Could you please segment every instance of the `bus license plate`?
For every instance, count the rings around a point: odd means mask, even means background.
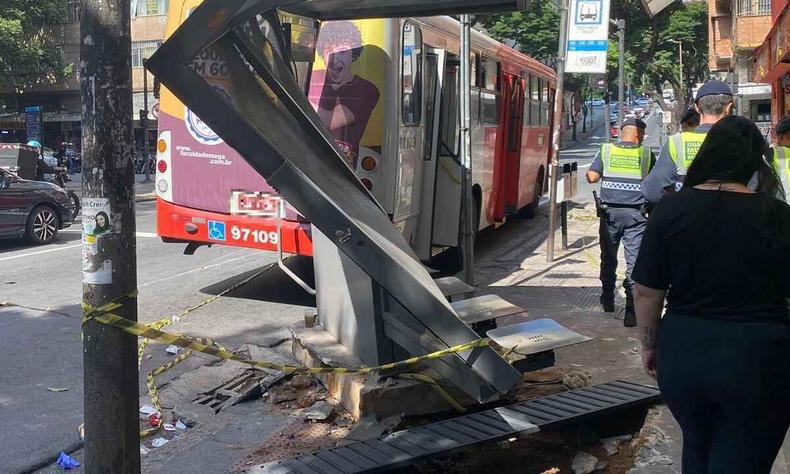
[[[245,192],[233,191],[231,196],[230,205],[230,213],[236,215],[244,215],[268,217],[280,217],[280,211],[281,197],[267,193],[255,192]]]

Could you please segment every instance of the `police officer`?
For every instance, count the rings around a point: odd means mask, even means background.
[[[790,160],[790,117],[786,117],[777,124],[775,131],[777,138],[777,143],[772,147],[773,153],[774,165],[782,183],[786,199],[790,197],[790,162],[787,161]]]
[[[689,107],[683,115],[680,120],[681,132],[692,132],[696,130],[700,123],[700,115],[693,107]]]
[[[709,128],[722,118],[733,113],[733,93],[726,83],[716,80],[711,80],[702,85],[697,92],[694,108],[700,115],[699,124],[694,131],[685,131],[672,135],[663,143],[656,165],[642,183],[642,190],[648,203],[654,204],[659,202],[667,188],[672,187],[676,190],[680,189],[687,170],[704,140]]]
[[[644,133],[647,125],[642,120],[630,118],[623,121],[620,142],[616,144],[604,143],[595,157],[586,175],[587,181],[593,183],[601,182],[601,209],[599,209],[600,223],[599,233],[601,249],[601,259],[600,278],[602,285],[601,303],[605,312],[613,312],[616,281],[617,255],[621,239],[624,246],[626,261],[626,274],[624,285],[626,293],[625,326],[632,327],[636,325],[632,289],[631,271],[638,254],[642,236],[647,220],[643,212],[644,198],[642,192],[641,183],[654,164],[654,157],[649,148],[643,145]]]

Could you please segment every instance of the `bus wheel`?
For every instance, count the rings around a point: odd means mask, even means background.
[[[519,212],[519,216],[526,219],[530,219],[534,218],[537,214],[538,209],[541,197],[542,197],[543,179],[543,173],[544,172],[540,171],[537,178],[533,191],[533,195],[532,202],[523,208]]]

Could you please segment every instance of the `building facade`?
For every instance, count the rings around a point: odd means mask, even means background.
[[[754,80],[753,61],[754,49],[762,44],[771,27],[771,0],[708,0],[709,30],[709,68],[712,75],[731,84],[736,94],[736,110],[738,114],[751,118],[766,134],[769,130],[772,116],[771,85],[759,80]]]
[[[753,52],[753,58],[754,80],[770,83],[771,89],[772,119],[773,124],[785,117],[790,117],[790,0],[772,0],[771,7],[771,15],[772,25],[764,41]]]
[[[16,91],[13,85],[0,86],[0,142],[27,142],[26,112],[27,107],[41,107],[43,117],[42,142],[53,149],[61,142],[72,142],[79,150],[81,137],[81,101],[79,77],[80,38],[79,29],[79,0],[68,0],[67,14],[62,23],[51,27],[56,48],[61,52],[63,64],[70,67],[71,73],[61,81],[33,87],[23,92]],[[140,112],[145,101],[143,92],[144,88],[143,61],[152,55],[164,40],[168,0],[131,0],[131,37],[134,125],[135,143],[142,143],[143,131],[140,127]],[[151,148],[155,142],[157,124],[156,120],[157,108],[153,93],[153,78],[149,73],[147,77],[148,95],[149,141]]]

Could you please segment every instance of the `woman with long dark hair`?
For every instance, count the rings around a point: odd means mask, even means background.
[[[785,298],[790,297],[790,207],[781,198],[781,184],[767,158],[769,149],[758,128],[747,118],[730,116],[713,125],[689,169],[681,192],[666,197],[650,216],[633,274],[638,324],[641,329],[643,363],[646,371],[658,380],[664,399],[683,430],[683,472],[688,474],[707,473],[768,474],[790,424],[790,319]],[[661,316],[665,295],[667,300],[665,316]]]

